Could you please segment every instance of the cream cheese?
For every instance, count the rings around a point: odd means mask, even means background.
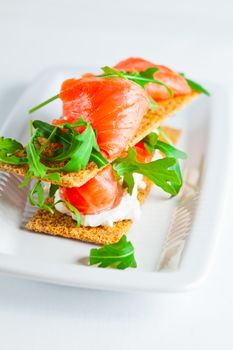
[[[102,225],[113,227],[114,222],[127,219],[134,220],[139,220],[141,213],[141,207],[139,202],[137,198],[138,193],[138,189],[145,189],[146,185],[143,180],[143,176],[139,174],[134,174],[135,185],[131,196],[128,192],[124,194],[118,206],[112,209],[101,212],[101,213],[89,215],[83,215],[82,218],[83,219],[82,226],[89,226],[94,227]],[[75,216],[64,204],[60,202],[55,205],[56,208],[59,212],[64,213],[70,216],[75,220]],[[61,200],[59,189],[55,194],[55,202]]]

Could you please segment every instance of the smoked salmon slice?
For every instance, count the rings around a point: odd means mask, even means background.
[[[152,154],[148,152],[148,150],[146,148],[144,143],[143,142],[139,142],[133,147],[136,152],[136,157],[137,161],[141,162],[142,163],[146,163],[150,162],[152,158]]]
[[[147,61],[141,58],[128,58],[128,59],[121,61],[113,68],[131,73],[136,70],[138,72],[144,71],[150,68],[157,68],[160,70],[154,73],[154,78],[162,82],[168,86],[173,92],[173,96],[183,95],[191,93],[191,89],[188,84],[184,77],[183,77],[176,72],[164,66],[155,64],[149,61]],[[169,93],[165,86],[158,85],[154,83],[148,83],[146,86],[146,90],[149,96],[150,96],[156,101],[165,100],[170,97]]]
[[[115,179],[112,166],[108,165],[107,167],[102,170],[93,178],[80,187],[76,187],[70,188],[60,187],[60,197],[72,204],[76,208],[83,214],[96,214],[108,210],[117,206],[123,194],[123,189],[120,183]]]
[[[62,199],[69,202],[83,214],[96,214],[116,207],[119,203],[123,195],[124,191],[123,187],[115,177],[113,170],[112,165],[109,165],[103,169],[94,177],[83,185],[79,187],[72,187],[68,188],[64,187],[60,187],[60,195]],[[151,161],[152,156],[146,149],[143,142],[140,142],[134,146],[137,155],[137,160],[144,163]]]
[[[73,79],[66,80],[62,85],[60,93],[60,97],[63,103],[63,118],[53,123],[54,125],[66,121],[73,123],[82,116],[86,121],[90,123],[97,133],[97,142],[102,153],[108,160],[112,160],[119,156],[126,147],[128,143],[132,138],[137,130],[142,119],[149,109],[150,104],[146,92],[137,84],[131,81],[119,78],[103,78],[89,77],[91,78]]]

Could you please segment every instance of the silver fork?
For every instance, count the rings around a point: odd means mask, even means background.
[[[187,170],[184,176],[184,184],[180,194],[177,200],[176,207],[171,219],[168,231],[163,244],[162,249],[157,266],[158,271],[164,270],[165,271],[178,269],[186,241],[191,231],[192,223],[195,216],[196,209],[199,197],[200,189],[201,178],[202,168],[202,160],[200,167],[196,168],[192,168]]]
[[[1,201],[0,206],[5,206],[7,202],[15,206],[17,203],[17,207],[21,210],[22,214],[22,218],[21,226],[24,227],[26,223],[30,218],[33,214],[37,208],[31,206],[28,202],[28,195],[29,185],[21,189],[20,190],[19,186],[23,179],[15,175],[6,173],[0,172],[0,195]]]

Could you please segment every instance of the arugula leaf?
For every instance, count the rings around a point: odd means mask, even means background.
[[[94,161],[99,168],[109,163],[101,153],[96,140],[96,135],[90,124],[85,121],[81,116],[75,123],[69,123],[65,121],[60,125],[55,127],[43,122],[39,121],[34,121],[33,125],[39,129],[41,136],[45,137],[49,139],[52,135],[51,141],[59,143],[62,147],[57,150],[52,157],[47,157],[42,154],[42,157],[46,160],[55,162],[68,161],[64,167],[56,168],[51,168],[50,171],[55,169],[70,172],[74,172],[78,171],[86,166],[90,160]],[[85,130],[80,134],[75,128],[81,127],[79,126],[84,126]],[[60,130],[65,128],[66,132]]]
[[[108,267],[112,267],[118,269],[125,269],[131,267],[136,269],[137,265],[134,255],[134,248],[131,242],[127,241],[126,235],[123,235],[118,243],[105,245],[98,249],[95,248],[90,250],[89,263],[91,265],[96,265],[104,268]]]
[[[49,211],[52,214],[54,214],[55,204],[59,203],[60,202],[64,203],[68,208],[70,210],[75,214],[78,228],[81,225],[82,221],[82,217],[80,213],[77,208],[76,208],[70,203],[64,200],[59,200],[58,202],[54,203],[46,203],[47,196],[45,196],[44,189],[42,184],[40,180],[35,183],[35,184],[29,192],[29,201],[32,206],[36,206],[37,208]],[[48,197],[53,198],[59,186],[51,184],[49,193]]]
[[[101,67],[101,69],[104,73],[104,74],[99,76],[104,77],[112,75],[125,79],[125,77],[124,73],[119,70],[113,68],[108,66],[103,66],[105,67]]]
[[[7,155],[6,152],[2,151],[0,151],[0,161],[1,161],[8,164],[17,165],[27,164],[27,159],[24,157],[19,157],[15,155]]]
[[[40,155],[43,154],[43,153],[49,144],[50,143],[51,143],[53,139],[58,128],[59,127],[55,127],[52,132],[46,140],[46,142],[42,145],[41,146],[39,152]]]
[[[135,183],[134,180],[133,174],[130,172],[125,172],[124,176],[123,177],[123,187],[126,188],[127,188],[129,194],[132,195]]]
[[[191,80],[186,78],[186,80],[188,83],[188,84],[193,91],[197,91],[202,93],[208,96],[210,96],[210,93],[203,87],[199,84]]]
[[[208,96],[210,96],[210,93],[203,87],[199,84],[187,78],[186,77],[184,73],[179,73],[181,76],[185,78],[188,84],[192,90],[193,91],[197,91],[204,94]]]
[[[76,128],[81,126],[85,126],[89,125],[89,123],[85,121],[81,115],[80,114],[79,120],[78,118],[75,122],[71,123],[70,123],[66,121],[63,121],[65,122],[57,126],[59,126],[63,128],[67,128],[65,127],[72,128]]]
[[[5,163],[16,165],[22,164],[26,164],[27,163],[27,159],[24,157],[20,157],[15,154],[17,151],[20,151],[24,149],[23,145],[17,141],[13,139],[10,138],[0,137],[0,161],[4,162]]]
[[[34,120],[33,123],[34,128],[39,130],[40,132],[40,136],[46,138],[48,138],[53,132],[56,127],[52,125],[45,122],[38,120]],[[63,131],[59,128],[57,128],[56,132],[51,140],[51,142],[64,143],[70,144],[71,142],[71,138],[70,133],[65,132]]]
[[[150,154],[152,154],[156,147],[156,145],[158,141],[158,134],[154,132],[152,132],[149,134],[144,138],[143,138],[142,142],[144,143],[145,147]]]
[[[59,188],[59,185],[53,184],[51,182],[49,192],[49,197],[52,198],[53,198],[56,192]]]
[[[54,214],[55,203],[50,203],[52,204],[46,203],[46,201],[47,197],[45,195],[43,186],[40,180],[35,183],[35,184],[29,192],[29,201],[32,206],[36,206],[37,208],[49,211],[52,214]],[[60,202],[64,203],[68,208],[70,210],[75,213],[78,228],[80,226],[82,221],[82,217],[80,213],[77,208],[76,208],[68,202],[63,200],[60,200],[56,203]],[[52,198],[54,197],[55,193],[59,187],[60,186],[56,185],[51,184],[50,186],[49,197]]]
[[[34,135],[31,138],[26,148],[27,157],[28,161],[29,170],[34,176],[42,178],[46,176],[46,173],[47,169],[45,165],[41,163],[40,159],[40,155],[38,151],[35,146],[35,142],[38,137],[40,136],[39,131],[37,128],[36,131]]]
[[[86,167],[91,157],[93,150],[95,155],[92,156],[92,160],[97,161],[98,165],[102,165],[104,162],[104,165],[108,163],[104,158],[100,151],[96,140],[96,136],[94,131],[89,123],[87,123],[86,127],[83,133],[79,134],[77,131],[73,130],[73,140],[72,147],[70,150],[69,155],[70,159],[66,165],[62,169],[63,171],[70,172],[75,172]]]
[[[160,187],[165,191],[172,195],[176,195],[178,193],[175,186],[180,186],[182,181],[174,169],[174,167],[178,161],[174,158],[165,158],[147,163],[141,163],[136,160],[136,151],[130,147],[128,153],[125,158],[117,158],[113,164],[113,168],[117,176],[123,177],[123,181],[127,184],[129,183],[128,178],[129,174],[137,173],[141,174],[145,176],[149,179],[155,184]],[[128,188],[130,195],[132,192],[132,176],[130,180],[130,185]],[[125,176],[127,177],[125,182]]]
[[[158,141],[156,147],[158,149],[168,157],[175,157],[177,160],[176,164],[174,166],[174,170],[181,181],[180,184],[174,184],[173,186],[176,192],[178,193],[183,184],[183,181],[181,169],[179,164],[178,159],[187,159],[187,154],[177,149],[173,146],[159,140]]]
[[[21,188],[21,189],[27,186],[30,181],[32,177],[32,173],[28,170],[24,179],[22,182],[22,183],[19,184],[19,188]]]
[[[98,167],[99,168],[100,168],[108,164],[108,162],[106,158],[100,153],[102,152],[97,151],[94,149],[93,148],[90,158],[90,160],[94,162]]]
[[[77,227],[81,227],[80,226],[82,223],[82,217],[78,209],[75,207],[70,203],[68,201],[62,200],[62,201],[68,208],[68,209],[74,213],[76,218],[77,226]]]
[[[63,170],[68,172],[73,171],[77,171],[81,169],[85,168],[89,161],[91,155],[92,149],[95,145],[96,140],[94,132],[89,123],[86,127],[85,131],[81,134],[78,134],[76,131],[76,135],[74,138],[74,146],[73,151],[70,155],[71,157],[70,161],[66,164]]]
[[[154,73],[159,71],[159,68],[155,67],[150,67],[152,68],[148,68],[147,70],[140,72],[140,75],[143,77],[151,79],[154,79]]]
[[[156,144],[155,148],[158,149],[168,157],[173,157],[177,159],[187,159],[187,154],[184,152],[179,150],[170,144],[166,143],[162,141],[158,140]]]
[[[52,215],[54,212],[54,204],[49,204],[45,203],[45,199],[43,185],[42,187],[41,181],[37,181],[35,185],[33,187],[29,192],[29,201],[32,206],[35,206],[41,209],[42,209],[49,211]]]
[[[21,184],[21,187],[26,185],[29,181],[32,176],[39,177],[37,178],[44,179],[42,178],[56,181],[60,181],[60,176],[58,173],[54,172],[49,174],[47,173],[50,168],[45,165],[41,162],[41,157],[40,150],[38,150],[35,146],[35,144],[37,140],[40,135],[39,129],[36,129],[35,133],[32,136],[26,148],[27,157],[28,165],[29,169],[28,170],[27,178],[23,184]]]
[[[59,203],[63,203],[67,208],[75,214],[76,226],[79,227],[80,227],[80,224],[81,226],[83,220],[82,216],[77,208],[75,207],[69,202],[65,200],[61,199],[54,203],[54,206]],[[54,193],[55,194],[56,190]]]
[[[158,134],[154,132],[149,133],[146,137],[141,140],[144,144],[149,153],[152,154],[155,149],[158,149],[168,157],[173,157],[177,159],[187,159],[187,154],[184,152],[179,150],[172,145],[172,144],[164,142],[158,139]],[[163,130],[159,129],[159,133]]]
[[[5,153],[11,153],[11,154],[20,150],[23,150],[24,148],[22,144],[15,140],[10,138],[0,137],[0,148],[1,152],[3,150],[7,152]]]
[[[174,192],[178,193],[183,183],[182,175],[178,159],[187,159],[187,154],[184,152],[177,149],[171,144],[158,140],[158,135],[155,133],[151,133],[145,137],[142,141],[148,151],[148,152],[152,154],[155,149],[157,149],[161,151],[167,157],[176,159],[176,163],[173,168],[177,175],[180,179],[180,184],[173,184]],[[162,133],[162,129],[158,128],[159,132]]]
[[[37,120],[33,122],[30,122],[31,136],[25,151],[26,155],[25,157],[18,157],[15,155],[8,155],[8,151],[22,150],[23,146],[15,140],[0,138],[0,161],[1,161],[11,164],[28,164],[29,170],[27,175],[27,179],[22,185],[27,184],[33,176],[42,179],[52,180],[59,182],[60,180],[60,175],[55,171],[75,172],[86,167],[90,160],[94,161],[99,168],[109,163],[101,153],[97,143],[95,131],[92,129],[91,124],[87,123],[81,116],[75,123],[69,123],[64,120],[64,123],[56,126],[51,125],[45,122]],[[49,157],[44,152],[51,142],[57,143],[60,146],[54,149],[53,155]],[[57,163],[66,162],[65,166],[58,164],[58,167],[47,167],[45,161]],[[85,130],[81,133],[75,129],[79,127],[85,127]],[[46,138],[46,142],[43,144],[40,143],[40,138]],[[36,129],[33,135],[33,127]]]

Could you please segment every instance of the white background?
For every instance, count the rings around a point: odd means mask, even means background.
[[[47,67],[62,64],[94,63],[99,65],[114,64],[119,60],[132,55],[145,57],[159,63],[166,64],[200,78],[211,79],[230,86],[233,79],[233,4],[231,0],[214,1],[194,0],[172,1],[120,0],[116,1],[46,0],[35,1],[19,0],[0,0],[0,118],[4,120],[17,99],[34,76]],[[233,245],[232,214],[233,200],[229,200],[228,208],[222,228],[222,235],[213,268],[208,279],[200,289],[184,294],[129,294],[91,291],[55,286],[20,280],[0,275],[0,348],[5,350],[64,349],[140,349],[144,348],[164,350],[177,349],[193,350],[200,349],[232,349],[233,345],[232,327],[233,321],[233,258],[232,249]]]

